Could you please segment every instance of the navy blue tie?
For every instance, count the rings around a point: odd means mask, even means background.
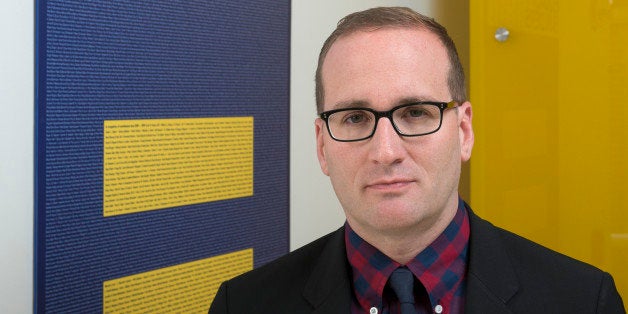
[[[416,312],[414,304],[414,297],[413,293],[414,281],[414,277],[412,273],[408,268],[404,267],[400,267],[393,271],[389,279],[389,283],[391,287],[395,293],[401,305],[401,314],[415,314]]]

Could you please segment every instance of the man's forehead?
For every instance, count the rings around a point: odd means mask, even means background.
[[[353,107],[383,108],[418,101],[449,101],[447,83],[449,61],[446,50],[436,35],[424,29],[416,28],[385,28],[369,31],[355,32],[338,39],[330,49],[322,68],[322,83],[325,90],[325,110]],[[387,96],[385,100],[375,95],[379,90]],[[440,90],[446,89],[446,96]]]
[[[338,37],[331,45],[327,54],[329,54],[332,50],[336,50],[338,46],[355,45],[361,42],[368,44],[373,38],[383,34],[393,42],[396,38],[410,38],[411,40],[422,41],[433,46],[435,45],[440,46],[444,49],[444,46],[438,36],[428,29],[424,27],[416,26],[384,26],[382,27],[367,27],[354,30]],[[357,38],[362,40],[354,40]]]
[[[321,74],[323,78],[329,73],[339,66],[343,66],[354,60],[367,60],[363,65],[375,67],[379,63],[370,61],[374,60],[384,61],[389,56],[401,53],[404,49],[409,57],[419,57],[426,60],[443,61],[449,69],[449,61],[447,51],[437,35],[423,28],[414,27],[408,28],[392,27],[374,29],[357,31],[341,36],[334,42],[325,56],[321,70]]]

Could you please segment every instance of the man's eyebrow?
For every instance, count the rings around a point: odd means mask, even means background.
[[[406,97],[399,100],[395,102],[395,105],[401,105],[413,103],[420,102],[437,101],[432,98],[433,97],[417,96],[414,96],[410,97]]]
[[[335,104],[331,106],[330,110],[342,109],[347,108],[356,108],[354,107],[363,108],[368,108],[370,104],[368,101],[362,100],[349,100],[345,101],[342,101]]]
[[[330,110],[342,109],[349,108],[371,108],[372,106],[371,102],[364,100],[349,100],[345,101],[341,101],[331,106]],[[392,106],[397,106],[402,105],[419,102],[427,102],[425,101],[439,102],[432,97],[422,96],[411,96],[409,97],[405,97],[397,100],[390,104]]]

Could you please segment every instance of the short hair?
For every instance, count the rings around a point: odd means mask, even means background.
[[[316,93],[316,101],[317,111],[319,114],[323,111],[324,91],[322,79],[322,67],[327,54],[331,47],[339,38],[356,32],[365,30],[370,31],[388,27],[415,28],[426,30],[436,35],[445,47],[448,55],[449,62],[448,85],[449,91],[454,101],[461,103],[466,101],[466,92],[464,71],[459,58],[454,42],[448,34],[446,28],[431,18],[416,12],[410,8],[402,7],[377,7],[348,15],[339,21],[336,28],[326,40],[321,49],[318,60],[318,64],[315,77]]]

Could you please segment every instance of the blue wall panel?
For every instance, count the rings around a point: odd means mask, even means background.
[[[255,266],[260,266],[288,251],[288,205],[290,0],[248,1],[50,1],[37,1],[36,201],[35,292],[37,312],[102,312],[102,282],[107,280],[253,247]],[[255,121],[254,138],[254,196],[103,218],[103,120],[127,119],[221,117],[225,116],[253,116]]]

